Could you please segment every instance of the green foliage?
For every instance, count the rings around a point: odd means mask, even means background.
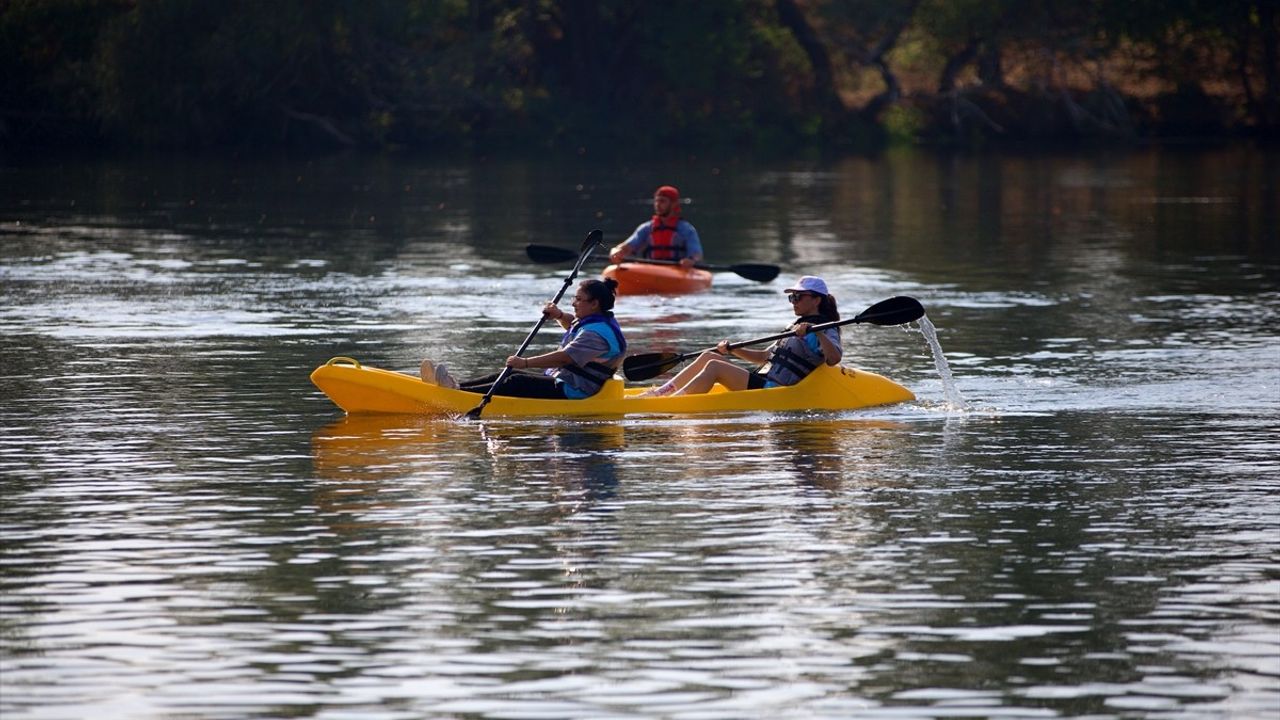
[[[906,105],[896,105],[886,112],[883,119],[883,124],[892,144],[898,145],[913,144],[925,130],[926,119],[924,115],[919,109]]]
[[[102,30],[112,19],[127,12],[130,4],[127,0],[9,0],[0,5],[0,86],[0,134],[6,126],[23,128],[21,137],[35,143],[85,138],[97,134],[97,101],[94,91],[95,50]]]
[[[1087,0],[1075,4],[1041,0],[714,0],[668,5],[631,0],[219,0],[7,0],[0,13],[0,143],[30,145],[109,138],[126,145],[184,148],[241,145],[456,147],[507,142],[525,147],[602,141],[644,147],[862,145],[883,136],[898,141],[947,133],[956,114],[923,112],[927,99],[903,105],[897,74],[912,78],[916,95],[942,85],[966,92],[974,77],[1003,93],[1003,58],[1018,54],[1106,78],[1106,59],[1121,51],[1167,90],[1141,111],[1161,122],[1203,129],[1238,122],[1272,130],[1279,119],[1280,69],[1274,68],[1278,12],[1260,0]],[[1003,102],[999,126],[1081,128],[1064,115],[1094,106]],[[1098,106],[1109,113],[1139,109],[1127,98]],[[1117,92],[1103,81],[1098,88],[1070,88],[1074,92]],[[866,112],[857,104],[885,89]],[[1222,97],[1223,87],[1240,87],[1233,97]]]

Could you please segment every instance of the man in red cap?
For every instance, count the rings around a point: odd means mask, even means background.
[[[691,266],[702,259],[702,249],[696,229],[688,222],[681,218],[679,190],[673,186],[663,185],[656,190],[653,199],[654,214],[650,220],[638,226],[631,236],[610,250],[610,261],[617,263],[629,256],[636,256],[648,259],[676,260],[686,267]]]

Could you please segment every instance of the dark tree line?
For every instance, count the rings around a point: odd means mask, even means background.
[[[1275,0],[703,0],[675,3],[607,0],[6,0],[0,10],[0,142],[11,148],[75,144],[175,148],[236,146],[489,147],[502,144],[543,146],[605,139],[641,147],[852,147],[873,145],[893,136],[940,143],[1254,133],[1273,137],[1280,124],[1280,21]]]

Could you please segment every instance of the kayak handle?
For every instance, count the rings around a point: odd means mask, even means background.
[[[353,358],[344,356],[337,356],[329,360],[326,364],[326,366],[332,366],[340,361],[344,361],[348,364],[354,365],[355,369],[361,369],[361,364]]]

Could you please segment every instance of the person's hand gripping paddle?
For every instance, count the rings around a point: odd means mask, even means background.
[[[924,315],[924,309],[916,299],[905,296],[898,296],[874,304],[855,317],[811,326],[809,333],[849,324],[866,323],[883,326],[901,325],[917,320]],[[623,370],[626,379],[633,381],[642,381],[661,375],[688,359],[697,356],[706,350],[687,353],[648,353],[632,355],[624,359]],[[791,337],[794,333],[789,332],[728,344],[729,350]]]
[[[601,230],[595,229],[589,232],[581,247],[577,261],[572,271],[565,279],[562,286],[550,303],[557,304],[571,285],[592,252],[601,245],[603,234]],[[486,405],[490,402],[495,390],[502,385],[511,371],[511,366],[505,366],[494,383],[490,387],[476,407],[466,413],[465,417],[472,419],[478,419]],[[516,357],[522,355],[547,319],[545,315],[540,315],[538,321],[515,353]]]

